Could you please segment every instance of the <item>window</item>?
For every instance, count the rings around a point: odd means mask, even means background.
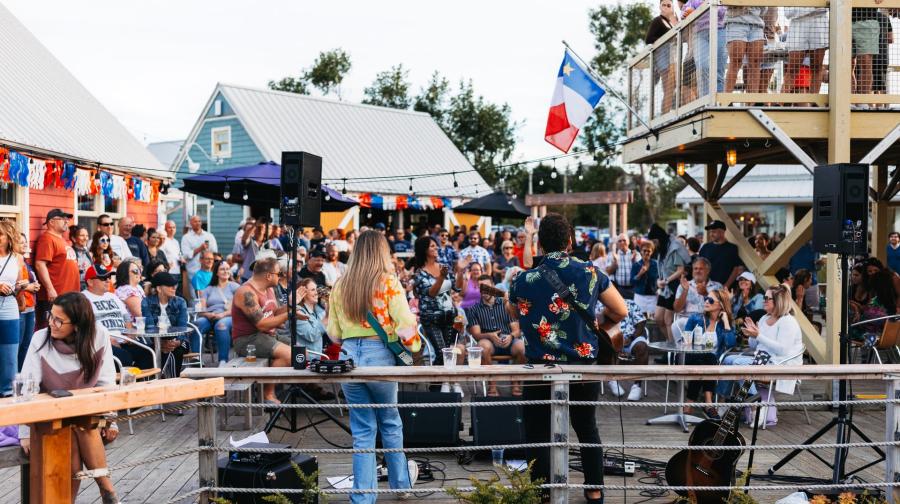
[[[217,116],[221,116],[222,114],[222,104],[221,100],[216,100],[214,103],[214,115]]]
[[[226,127],[213,128],[211,133],[212,143],[211,156],[221,158],[231,158],[231,131],[230,126],[224,126]]]
[[[14,184],[4,182],[0,184],[0,219],[18,221],[24,217],[22,208],[24,200],[24,189]]]
[[[77,223],[82,226],[87,227],[91,236],[96,229],[96,217],[104,213],[110,215],[115,222],[125,215],[125,205],[123,201],[118,199],[108,197],[101,195],[82,195],[77,197],[77,202],[76,206],[77,210]]]

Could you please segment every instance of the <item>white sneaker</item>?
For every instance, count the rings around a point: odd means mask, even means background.
[[[218,364],[218,367],[221,368],[225,367],[227,365],[227,361],[221,360],[220,360]]]
[[[454,393],[458,393],[462,398],[465,395],[462,388],[461,388],[460,384],[456,383],[452,384],[452,389]]]
[[[614,396],[619,397],[623,396],[625,393],[624,389],[619,385],[617,381],[609,381],[608,384],[610,390]]]
[[[442,384],[440,391],[442,393],[449,393],[451,389],[450,386],[451,385],[447,382],[446,382]]]
[[[640,384],[635,383],[631,387],[629,394],[627,398],[628,401],[639,401],[642,396],[642,390]]]

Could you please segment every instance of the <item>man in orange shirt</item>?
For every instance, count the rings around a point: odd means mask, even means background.
[[[40,235],[36,243],[34,257],[34,269],[43,288],[38,291],[38,301],[36,311],[36,330],[47,326],[46,316],[54,299],[60,294],[73,291],[80,291],[79,269],[75,252],[64,239],[72,214],[66,213],[60,209],[56,208],[49,211],[44,223],[48,230]]]

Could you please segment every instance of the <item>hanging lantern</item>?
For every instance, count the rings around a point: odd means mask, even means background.
[[[678,162],[676,166],[676,171],[678,176],[684,176],[685,174],[685,163],[683,162]]]
[[[733,149],[729,149],[726,153],[726,161],[729,167],[735,166],[737,163],[737,155],[736,150],[732,148]]]

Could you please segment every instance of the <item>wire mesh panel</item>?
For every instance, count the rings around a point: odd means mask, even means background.
[[[897,9],[853,8],[851,18],[853,69],[851,80],[853,94],[863,95],[900,95],[900,75],[896,72],[897,50],[894,40],[893,17],[900,15]],[[859,102],[870,101],[873,107],[883,107],[887,104],[876,104],[880,100],[885,98],[872,96],[867,99],[859,98]],[[867,104],[860,108],[870,108]]]
[[[682,55],[680,86],[680,101],[679,106],[684,106],[709,95],[709,63],[710,59],[709,40],[709,15],[707,11],[686,24],[682,29],[681,45]],[[689,14],[687,8],[684,13]]]
[[[678,39],[674,36],[653,50],[653,70],[652,68],[654,90],[653,95],[653,117],[656,118],[673,110],[675,102],[677,60],[676,45]]]
[[[641,120],[649,124],[650,116],[651,71],[650,54],[648,54],[630,68],[630,91],[629,95],[630,105],[637,115],[637,117],[630,113],[629,123],[632,128],[636,128],[642,125]]]

